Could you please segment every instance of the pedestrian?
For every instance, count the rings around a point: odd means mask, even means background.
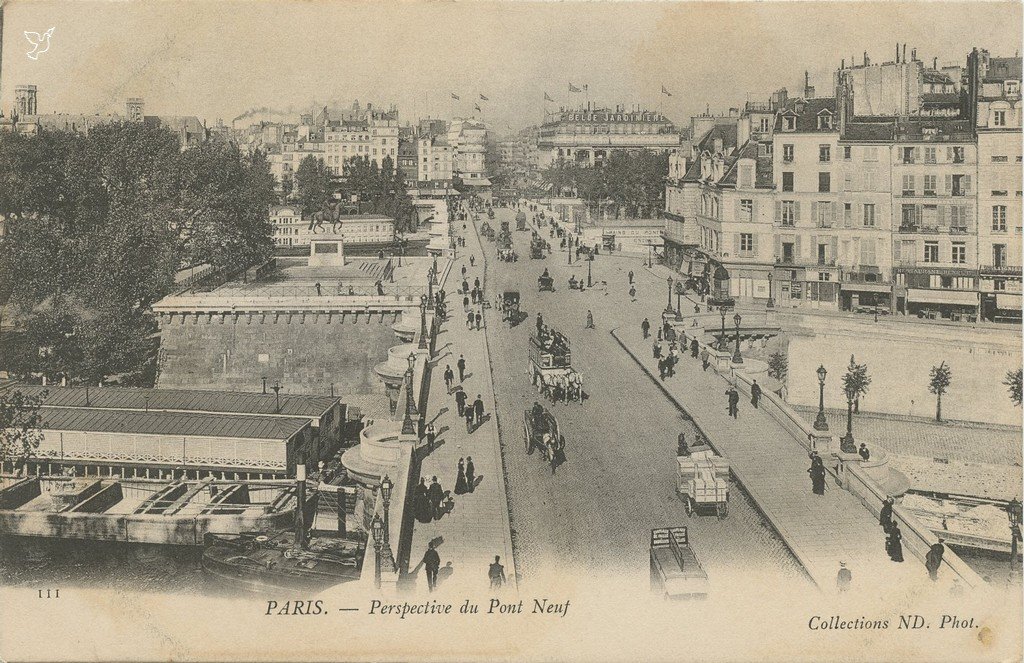
[[[475,416],[475,421],[477,425],[481,425],[484,413],[484,404],[479,393],[474,401],[473,408]]]
[[[446,386],[447,393],[451,393],[454,382],[454,373],[451,368],[449,363],[447,364],[444,373],[444,379]]]
[[[475,314],[475,317],[476,329],[479,330],[481,329],[482,320],[482,316],[480,312],[478,310]]]
[[[886,541],[886,550],[893,562],[904,562],[902,548],[902,535],[896,522],[893,522],[889,531]]]
[[[538,311],[536,318],[536,325],[538,336],[540,336],[543,328],[543,319],[542,314]]]
[[[730,386],[730,388],[725,392],[728,400],[728,415],[736,419],[738,418],[738,409],[739,395],[734,386]]]
[[[865,443],[861,442],[858,451],[858,453],[862,459],[862,460],[866,461],[870,459],[870,452]]]
[[[848,592],[852,579],[852,575],[850,571],[846,566],[845,562],[840,562],[840,568],[837,574],[836,584],[838,592],[843,593]]]
[[[628,273],[628,277],[629,283],[631,286],[634,282],[634,273],[631,269]]]
[[[465,473],[466,474],[467,488],[469,492],[473,492],[475,488],[475,467],[471,456],[468,456],[466,460]]]
[[[470,303],[470,299],[469,299],[468,295],[463,298],[464,311],[468,311]]]
[[[926,555],[925,565],[930,578],[933,582],[938,580],[938,571],[941,565],[942,559],[944,552],[944,539],[939,538],[937,543],[933,544]]]
[[[660,379],[663,380],[665,379],[667,370],[666,366],[668,359],[667,357],[658,359],[658,367]]]
[[[495,561],[489,567],[488,574],[491,589],[500,589],[501,587],[506,581],[503,565],[500,564],[500,556],[495,556]]]
[[[464,280],[465,278],[467,273],[467,269],[464,263],[461,267],[461,274],[463,278]]]
[[[444,492],[441,487],[436,476],[432,476],[432,482],[428,490],[428,495],[430,500],[432,519],[437,521],[441,516],[441,503],[444,496]]]
[[[415,516],[418,521],[422,523],[428,523],[432,521],[433,513],[427,486],[426,487],[425,480],[422,476],[420,482],[416,487],[415,492]],[[343,505],[343,501],[339,507],[339,511]]]
[[[427,443],[427,451],[430,452],[433,450],[434,443],[436,438],[436,430],[433,424],[428,424],[425,429],[425,435]]]
[[[694,303],[694,310],[695,314],[699,314],[700,312],[700,308],[699,304]]]
[[[657,340],[662,342],[663,338],[663,331],[660,327],[657,331]]]
[[[762,393],[762,389],[754,378],[751,388],[751,403],[756,410],[759,406],[759,401],[761,397]]]
[[[480,281],[479,277],[476,277],[474,281],[474,289],[478,291],[482,290],[481,289]]]
[[[686,436],[685,432],[680,432],[677,439],[677,456],[691,456],[686,440]]]
[[[474,423],[475,416],[474,415],[474,408],[471,404],[467,404],[464,409],[464,413],[466,424],[467,434],[471,434],[475,430]]]
[[[470,264],[471,266],[475,266],[475,256],[471,255],[470,258]]]
[[[470,310],[467,314],[467,328],[471,330],[473,329],[474,321],[474,312]]]
[[[885,532],[888,533],[893,523],[892,513],[893,513],[894,498],[887,496],[882,505],[879,517],[879,523]]]
[[[690,346],[691,356],[694,358],[698,358],[699,344],[696,338],[691,341]]]
[[[454,490],[455,494],[460,495],[468,492],[464,466],[464,462],[463,458],[459,458],[457,465],[457,476]]]
[[[440,567],[440,558],[435,548],[435,541],[430,541],[428,545],[428,549],[425,554],[421,563],[425,566],[428,588],[428,592],[433,592],[436,587],[438,571]]]
[[[629,292],[630,297],[632,302],[636,302],[636,290],[635,286],[631,286]]]
[[[587,317],[586,328],[589,329],[595,329],[594,321],[592,312],[588,309],[587,313]]]
[[[322,287],[320,283],[316,281],[315,286],[314,286],[316,290],[317,296],[320,296],[321,294]]]
[[[470,290],[469,287],[467,280],[464,278],[462,282],[462,292],[468,294]]]
[[[455,391],[455,398],[457,406],[458,414],[460,417],[464,415],[464,411],[467,398],[466,392],[460,387]]]
[[[812,483],[812,493],[819,495],[824,495],[826,489],[825,476],[825,468],[820,456],[814,455],[812,458],[811,466],[808,470]]]
[[[708,351],[706,347],[701,350],[700,357],[702,364],[703,371],[706,372],[709,366],[709,360],[710,356]]]
[[[465,375],[466,363],[463,355],[461,353],[457,362],[457,366],[459,373],[459,378],[460,382],[465,381]]]
[[[643,336],[645,340],[649,337],[650,324],[649,319],[645,317],[641,324],[641,328]]]
[[[652,346],[653,356],[656,360],[661,358],[661,346],[659,342],[655,341]]]

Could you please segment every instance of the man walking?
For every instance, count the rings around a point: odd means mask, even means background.
[[[595,329],[594,321],[592,312],[588,308],[587,315],[586,329]]]
[[[466,363],[463,355],[461,353],[457,362],[457,366],[459,373],[459,378],[461,384],[465,379],[465,375]]]
[[[837,574],[837,578],[836,582],[837,586],[837,591],[840,593],[844,593],[849,590],[852,579],[852,575],[850,571],[846,566],[845,562],[840,562],[840,568]]]
[[[756,410],[759,406],[759,401],[761,397],[762,393],[762,389],[755,379],[751,386],[751,403]]]
[[[464,416],[464,413],[467,397],[466,393],[460,386],[455,393],[455,398],[457,406],[458,415],[461,417]]]
[[[631,286],[634,282],[634,273],[631,269],[628,273],[628,277],[629,283]]]
[[[475,467],[471,456],[467,456],[465,468],[465,474],[469,493],[474,491],[475,477]]]
[[[427,449],[428,453],[433,450],[434,442],[436,438],[436,432],[435,428],[432,424],[428,424],[425,429],[425,435],[427,443]]]
[[[495,561],[489,567],[488,574],[491,589],[500,589],[502,585],[506,582],[503,565],[500,562],[500,556],[495,556]]]
[[[427,582],[429,591],[433,592],[436,587],[438,571],[440,567],[440,558],[435,548],[435,541],[429,541],[428,548],[423,558],[422,563],[426,570]]]
[[[738,418],[738,407],[739,395],[734,386],[730,386],[730,388],[725,392],[728,400],[728,415],[733,417],[734,419]]]
[[[473,406],[475,422],[476,425],[481,425],[484,412],[484,404],[480,394],[478,394],[474,402]]]
[[[695,337],[691,342],[690,346],[691,354],[692,358],[698,358],[699,344]]]
[[[446,386],[447,393],[451,393],[454,382],[454,373],[448,363],[444,372],[444,379]]]
[[[709,366],[709,354],[706,346],[700,353],[700,357],[702,364],[703,371],[706,372]]]
[[[431,485],[428,489],[428,495],[431,506],[431,515],[433,520],[438,520],[441,516],[441,504],[444,498],[444,494],[436,476],[433,476]]]
[[[468,403],[464,409],[464,418],[465,416],[467,434],[471,434],[474,430],[474,420],[475,418],[474,413],[474,409],[472,405]]]
[[[649,337],[650,324],[649,319],[645,317],[641,324],[641,328],[643,336],[645,340]]]

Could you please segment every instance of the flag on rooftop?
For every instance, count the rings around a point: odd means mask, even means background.
[[[489,101],[489,98],[482,94],[480,94],[480,99],[484,101]]]
[[[552,102],[554,101],[545,91],[544,94],[544,100],[548,102]]]
[[[672,94],[668,91],[664,85],[663,84],[661,90],[662,94],[669,96],[672,96]]]
[[[480,104],[474,104],[474,107],[476,111],[481,112],[483,111],[479,105]]]
[[[576,87],[570,82],[569,85],[569,92],[573,92],[577,93],[582,91],[580,89]]]
[[[458,95],[453,92],[451,94],[451,98],[455,100],[460,100],[460,99],[459,95]]]

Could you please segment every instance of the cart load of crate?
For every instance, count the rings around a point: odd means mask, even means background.
[[[677,491],[685,503],[687,514],[691,516],[695,513],[712,513],[722,519],[728,514],[729,476],[730,468],[727,460],[717,455],[708,447],[694,446],[689,456],[677,456],[678,468]]]
[[[651,587],[652,591],[667,599],[677,600],[706,598],[709,591],[708,577],[689,545],[686,526],[653,529],[651,533],[650,560]]]

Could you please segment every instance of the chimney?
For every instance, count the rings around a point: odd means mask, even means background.
[[[916,48],[913,48],[911,52],[911,61],[917,61],[916,54]]]
[[[895,63],[899,64],[900,60],[900,52],[899,43],[897,42],[896,44],[896,48]]]
[[[936,70],[937,70],[937,57],[933,58],[933,69]]]
[[[902,52],[902,62],[906,64],[906,43],[903,43]]]
[[[864,66],[868,66],[870,64],[870,60],[868,55],[866,51],[863,53],[864,65]]]

